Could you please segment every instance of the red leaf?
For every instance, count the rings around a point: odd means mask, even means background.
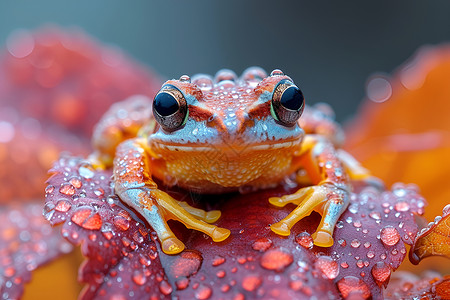
[[[404,258],[406,253],[404,242],[411,244],[418,230],[413,215],[423,209],[424,202],[413,186],[396,185],[391,192],[379,192],[371,187],[362,187],[352,197],[352,203],[341,219],[335,232],[335,245],[330,248],[313,247],[309,236],[316,229],[321,217],[314,213],[294,226],[291,236],[285,238],[275,235],[267,226],[286,216],[292,208],[280,209],[271,206],[267,200],[271,196],[280,195],[294,190],[281,187],[245,195],[228,194],[211,197],[191,194],[181,191],[171,191],[176,198],[205,204],[207,209],[218,208],[223,214],[217,225],[231,229],[231,237],[220,243],[215,243],[201,233],[184,228],[181,224],[174,222],[170,224],[175,233],[185,244],[188,250],[179,255],[169,256],[162,253],[153,233],[137,214],[124,205],[112,192],[109,171],[94,171],[80,159],[66,157],[59,160],[52,170],[55,174],[50,178],[46,202],[46,217],[53,225],[64,222],[62,233],[72,243],[82,245],[83,254],[89,258],[80,271],[82,281],[88,284],[83,297],[109,297],[113,295],[121,295],[128,298],[149,296],[189,298],[276,297],[287,299],[298,297],[338,298],[337,287],[343,295],[372,296],[374,300],[381,297],[381,287],[387,283],[391,270],[395,270]],[[100,225],[100,230],[94,229]]]
[[[385,292],[385,300],[410,299],[421,299],[425,300],[427,299],[431,300],[438,299],[449,299],[450,295],[450,276],[441,276],[434,272],[427,272],[423,278],[420,278],[416,275],[406,272],[399,272],[393,279]]]
[[[76,154],[87,154],[93,126],[112,103],[136,94],[152,97],[160,87],[158,78],[132,61],[119,50],[101,45],[78,30],[64,31],[54,28],[48,28],[32,32],[18,30],[9,39],[7,51],[3,50],[0,57],[0,161],[0,180],[3,184],[0,190],[0,203],[25,199],[35,199],[42,196],[42,187],[47,177],[47,171],[58,157],[60,152],[67,149]]]
[[[16,299],[20,298],[23,292],[24,284],[30,281],[31,277],[31,271],[63,254],[71,251],[73,247],[61,238],[60,234],[55,230],[50,227],[42,217],[42,207],[40,203],[29,203],[27,204],[6,205],[0,206],[0,241],[0,297],[3,299]]]

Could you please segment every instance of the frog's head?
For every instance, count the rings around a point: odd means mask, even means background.
[[[298,149],[304,133],[297,122],[304,109],[304,98],[302,93],[289,77],[284,75],[280,70],[275,70],[268,76],[262,68],[253,67],[246,70],[239,79],[231,70],[222,70],[217,73],[214,79],[210,76],[201,74],[193,76],[192,79],[185,75],[178,80],[168,80],[153,100],[153,113],[160,127],[148,138],[154,152],[163,156],[179,159],[189,156],[198,156],[209,162],[215,159],[210,156],[236,162],[254,160],[267,161],[268,156],[277,159],[273,152],[286,155],[288,150]],[[244,163],[235,167],[245,168]]]

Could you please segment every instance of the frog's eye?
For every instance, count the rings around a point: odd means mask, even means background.
[[[273,93],[271,105],[271,112],[274,119],[286,126],[293,126],[297,121],[300,117],[303,111],[304,107],[304,97],[300,89],[288,79],[283,79],[285,80],[281,80],[275,88]]]
[[[161,126],[164,130],[169,131],[174,131],[183,126],[187,119],[188,114],[188,110],[186,100],[184,96],[179,89],[172,85],[164,85],[155,97],[153,101],[153,113],[156,120]]]

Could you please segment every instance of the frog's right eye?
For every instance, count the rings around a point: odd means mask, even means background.
[[[164,85],[155,97],[153,101],[153,113],[156,120],[161,126],[164,130],[169,131],[173,131],[178,129],[184,125],[187,119],[188,113],[187,103],[185,98],[179,89],[172,85]]]

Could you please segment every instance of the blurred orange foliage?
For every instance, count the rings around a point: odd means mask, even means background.
[[[448,183],[450,176],[450,101],[450,44],[433,47],[428,46],[420,49],[413,58],[398,69],[391,78],[376,75],[369,79],[367,86],[368,97],[357,116],[347,127],[347,141],[345,148],[376,176],[382,179],[389,186],[396,182],[415,183],[420,187],[421,194],[427,199],[428,205],[425,209],[425,218],[429,221],[440,215],[444,206],[450,202],[450,187]],[[430,267],[446,272],[450,271],[449,264],[442,264],[442,257],[421,263],[419,270]]]

